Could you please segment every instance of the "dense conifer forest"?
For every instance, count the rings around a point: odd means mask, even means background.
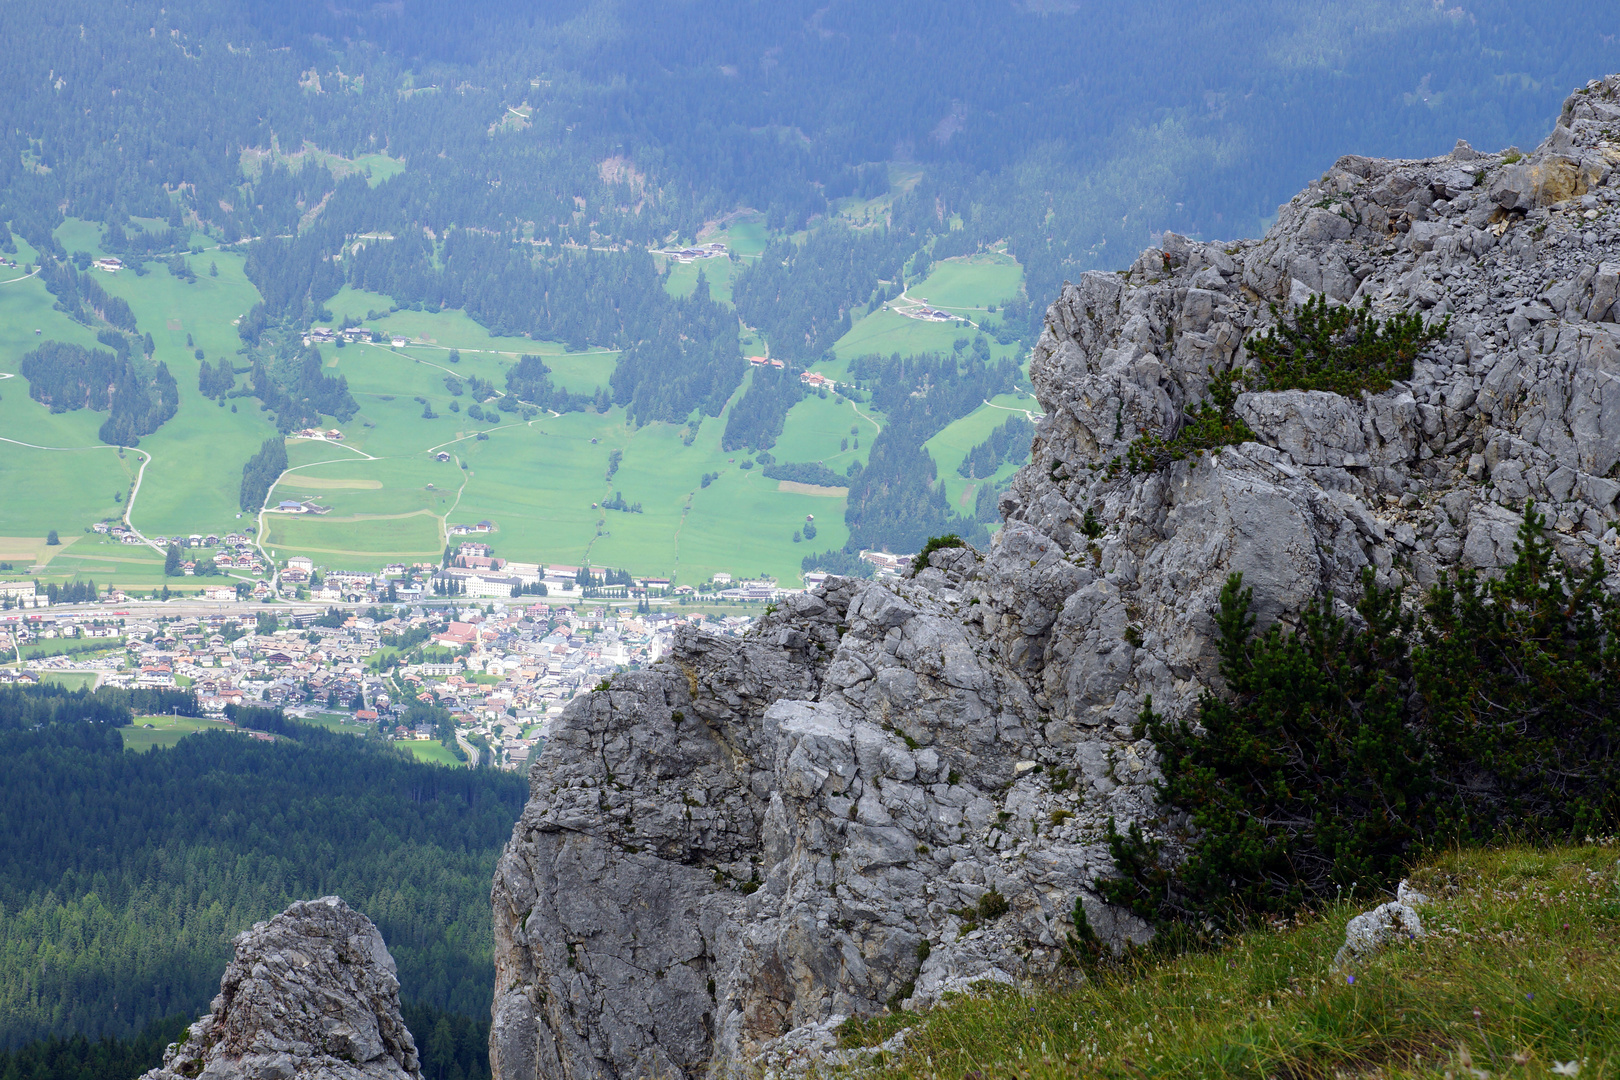
[[[232,935],[299,899],[337,893],[377,922],[399,966],[403,999],[470,1017],[487,1017],[491,987],[488,885],[495,859],[526,796],[523,778],[509,773],[444,769],[415,763],[378,744],[282,720],[268,709],[251,722],[283,733],[273,745],[220,732],[192,735],[170,750],[126,754],[117,726],[139,712],[195,709],[191,695],[30,691],[0,690],[0,906],[0,1047],[67,1032],[126,1037],[169,1015],[197,1016],[217,989]]]

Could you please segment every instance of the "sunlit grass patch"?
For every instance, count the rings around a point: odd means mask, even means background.
[[[1614,846],[1580,846],[1449,853],[1426,864],[1412,878],[1435,902],[1421,910],[1427,938],[1377,954],[1349,971],[1330,966],[1349,918],[1386,898],[1359,898],[1298,922],[1249,932],[1221,951],[1163,959],[1146,958],[1102,970],[1075,988],[1024,994],[1012,990],[949,1003],[921,1017],[887,1016],[845,1029],[850,1044],[873,1045],[908,1023],[915,1024],[902,1054],[879,1071],[893,1076],[1010,1077],[1332,1078],[1613,1076],[1620,1062],[1620,887]]]

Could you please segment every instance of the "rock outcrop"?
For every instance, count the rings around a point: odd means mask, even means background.
[[[239,935],[210,1013],[191,1025],[180,1041],[166,1050],[163,1066],[144,1075],[148,1080],[420,1080],[415,1044],[401,1017],[395,965],[376,927],[335,896],[294,904],[283,913]]]
[[[1133,723],[1148,695],[1159,711],[1185,717],[1217,678],[1212,616],[1226,576],[1241,571],[1263,622],[1291,616],[1322,595],[1349,611],[1364,569],[1415,594],[1454,566],[1497,567],[1509,560],[1523,500],[1540,502],[1567,557],[1616,559],[1620,450],[1620,198],[1620,76],[1572,95],[1553,134],[1531,155],[1456,150],[1421,162],[1346,157],[1284,207],[1264,240],[1211,244],[1168,235],[1124,273],[1087,273],[1051,306],[1031,371],[1043,410],[1030,462],[1001,499],[1006,523],[987,553],[947,548],[914,578],[879,583],[837,579],[769,616],[742,642],[686,631],[668,660],[569,705],[531,769],[531,798],[500,863],[493,891],[497,974],[491,1058],[499,1080],[708,1074],[808,1042],[834,1016],[926,1003],[977,980],[1016,981],[1063,974],[1062,947],[1077,897],[1097,932],[1117,943],[1148,929],[1098,902],[1093,885],[1110,871],[1106,823],[1136,821],[1174,843],[1177,825],[1152,807],[1155,752]],[[1301,391],[1243,394],[1236,407],[1258,439],[1140,475],[1108,467],[1140,430],[1172,435],[1215,373],[1249,364],[1244,340],[1313,296],[1452,321],[1408,381],[1360,398]]]

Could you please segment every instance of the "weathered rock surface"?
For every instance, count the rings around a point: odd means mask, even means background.
[[[192,1024],[181,1041],[167,1048],[162,1068],[146,1073],[142,1080],[296,1080],[420,1080],[415,1044],[401,1017],[395,964],[374,924],[334,896],[313,901],[295,903],[283,913],[239,935],[210,1013]]]
[[[1386,903],[1354,917],[1347,923],[1345,942],[1336,953],[1332,963],[1335,968],[1349,967],[1393,944],[1414,942],[1427,936],[1416,907],[1429,903],[1428,897],[1409,890],[1403,879],[1396,901]]]
[[[1413,595],[1455,566],[1496,567],[1508,561],[1523,500],[1541,503],[1566,556],[1581,561],[1595,548],[1619,567],[1620,344],[1620,76],[1572,95],[1554,134],[1530,155],[1479,153],[1462,144],[1445,158],[1402,162],[1346,157],[1284,207],[1264,240],[1209,245],[1170,235],[1122,274],[1087,273],[1051,306],[1031,371],[1043,409],[1030,462],[1000,500],[1006,524],[987,553],[946,549],[912,580],[831,583],[770,616],[743,642],[685,633],[668,661],[569,705],[531,769],[531,797],[498,869],[494,890],[497,984],[491,1057],[499,1080],[707,1074],[814,1042],[830,1017],[926,1003],[975,981],[1061,977],[1060,947],[1077,896],[1094,928],[1116,942],[1147,929],[1100,903],[1092,887],[1109,872],[1106,821],[1135,821],[1174,844],[1180,827],[1151,805],[1156,753],[1133,727],[1147,695],[1159,711],[1185,717],[1218,676],[1211,636],[1218,593],[1230,572],[1242,572],[1263,622],[1290,616],[1319,595],[1353,603],[1364,568]],[[1404,384],[1356,399],[1306,392],[1244,394],[1237,406],[1259,439],[1143,476],[1107,468],[1140,429],[1173,434],[1216,372],[1246,365],[1245,338],[1316,295],[1451,320],[1449,333]]]

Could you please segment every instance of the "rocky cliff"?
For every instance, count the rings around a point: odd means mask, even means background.
[[[1124,273],[1087,273],[1051,306],[1031,371],[1043,410],[1032,458],[1000,503],[1007,522],[988,552],[942,550],[910,581],[835,581],[768,616],[744,642],[685,633],[668,661],[569,705],[531,771],[531,797],[498,869],[493,894],[498,963],[491,1060],[498,1078],[696,1076],[782,1051],[838,1016],[927,1003],[975,979],[1013,981],[1062,973],[1059,953],[1077,897],[1097,931],[1116,942],[1148,930],[1099,904],[1091,886],[1111,869],[1103,836],[1108,817],[1167,829],[1150,805],[1154,750],[1131,727],[1147,694],[1162,712],[1185,714],[1215,678],[1211,617],[1225,577],[1242,572],[1263,620],[1291,615],[1316,595],[1352,599],[1364,568],[1415,593],[1450,567],[1507,562],[1523,500],[1542,502],[1569,557],[1615,556],[1620,436],[1620,187],[1620,76],[1573,94],[1554,132],[1534,153],[1481,154],[1462,144],[1444,158],[1409,162],[1345,157],[1284,207],[1264,240],[1211,244],[1168,235]],[[1244,341],[1314,296],[1450,321],[1449,335],[1388,392],[1354,397],[1299,391],[1242,394],[1236,407],[1258,439],[1141,475],[1109,467],[1140,430],[1172,435],[1215,373],[1248,365]]]
[[[335,896],[294,904],[283,913],[239,935],[210,1013],[191,1025],[181,1040],[166,1050],[163,1066],[144,1075],[148,1080],[420,1080],[414,1040],[402,1021],[394,962],[374,924]]]

